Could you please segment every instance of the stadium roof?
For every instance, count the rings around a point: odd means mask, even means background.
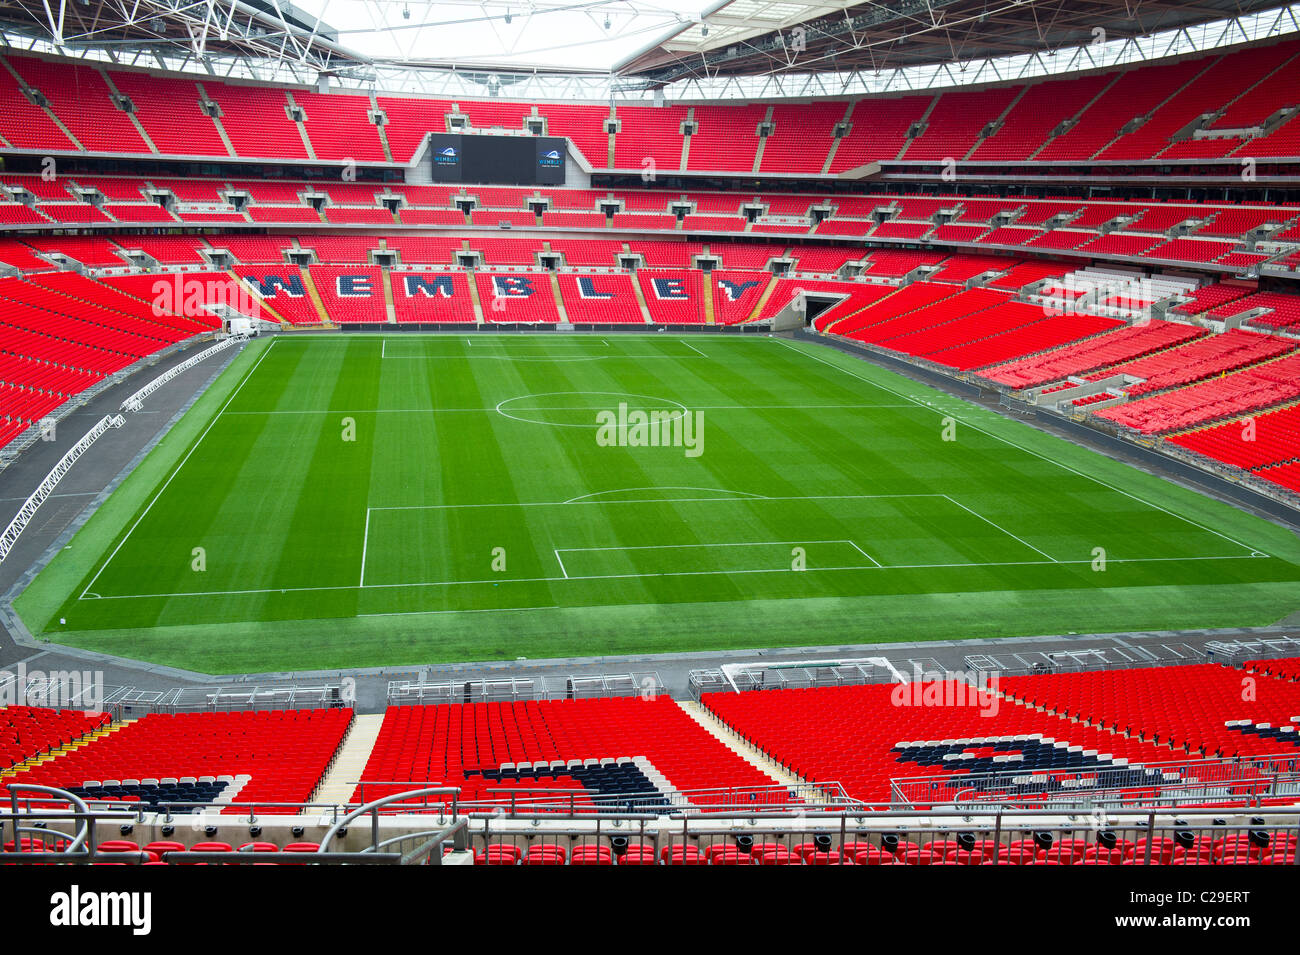
[[[1124,64],[1300,31],[1300,6],[1261,0],[894,0],[879,2],[779,0],[718,0],[703,8],[700,0],[299,0],[292,5],[282,0],[0,0],[0,45],[139,66],[311,83],[323,73],[343,83],[429,93],[547,97],[638,98],[658,89],[675,98],[850,95],[996,81]]]
[[[1099,40],[1134,38],[1279,7],[1277,0],[1125,0],[893,0],[889,2],[799,2],[795,0],[722,0],[697,23],[688,24],[619,66],[627,72],[666,78],[700,70],[742,74],[791,70],[809,71],[860,68],[877,70],[1007,56],[1090,44]]]

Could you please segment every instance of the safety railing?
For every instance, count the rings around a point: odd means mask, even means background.
[[[121,411],[137,412],[141,410],[144,400],[165,384],[209,357],[244,341],[240,336],[228,336],[220,339],[213,345],[199,352],[155,378],[124,400],[119,407]]]
[[[1300,756],[1283,754],[1275,756],[1182,760],[1134,765],[1115,765],[1065,769],[1017,768],[995,773],[943,774],[891,779],[891,797],[895,805],[922,807],[946,804],[990,803],[1038,808],[1116,807],[1137,808],[1214,804],[1223,807],[1257,807],[1276,800],[1300,801]]]
[[[441,864],[444,852],[476,851],[481,861],[514,864],[532,855],[537,848],[563,862],[578,848],[594,849],[616,862],[632,855],[660,864],[750,864],[789,861],[808,864],[975,864],[1078,863],[1159,865],[1185,863],[1297,865],[1300,807],[1290,806],[1237,811],[1216,807],[1176,809],[1034,808],[968,804],[924,810],[897,807],[792,805],[766,813],[615,813],[585,817],[511,816],[502,811],[441,816],[431,826],[426,816],[397,817],[385,811],[402,801],[454,796],[454,787],[428,786],[381,797],[335,818],[314,852],[273,856],[251,850],[212,852],[203,847],[166,851],[165,862],[240,865],[273,860],[280,864]],[[0,863],[144,862],[147,854],[102,852],[96,840],[97,826],[123,822],[130,814],[93,807],[69,793],[45,787],[8,784],[10,811],[0,812],[0,831],[15,835],[0,853]],[[16,802],[19,790],[44,803],[24,811]],[[369,822],[368,836],[349,831],[359,822]],[[73,832],[54,831],[55,824],[70,827]],[[243,822],[225,817],[231,827]],[[344,838],[354,848],[341,850]]]
[[[434,705],[459,703],[532,701],[629,696],[655,696],[666,691],[657,671],[635,671],[621,674],[572,675],[560,677],[510,677],[447,681],[409,680],[388,682],[387,705]]]
[[[51,494],[76,461],[91,447],[98,438],[111,428],[120,428],[125,421],[120,415],[103,417],[73,445],[53,467],[38,486],[24,502],[11,522],[0,535],[0,563],[5,559],[41,505]]]

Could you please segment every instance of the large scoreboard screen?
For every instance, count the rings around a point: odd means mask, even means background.
[[[430,156],[432,180],[436,182],[462,182],[531,185],[564,185],[565,179],[566,139],[553,137],[444,134],[430,135]]]

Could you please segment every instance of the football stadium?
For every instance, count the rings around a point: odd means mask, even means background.
[[[579,866],[1300,866],[1300,6],[1250,0],[1117,4],[1095,0],[905,0],[874,2],[443,0],[9,1],[0,5],[0,523],[0,863],[102,886],[149,885],[145,865]],[[107,924],[76,886],[51,911],[51,926]],[[1192,905],[1179,918],[1250,917]]]

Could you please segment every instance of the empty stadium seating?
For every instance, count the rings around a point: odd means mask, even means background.
[[[1300,405],[1290,405],[1283,408],[1256,415],[1244,421],[1229,422],[1169,437],[1167,441],[1230,465],[1247,470],[1290,462],[1300,458]]]
[[[1270,755],[1288,752],[1298,747],[1294,717],[1300,710],[1300,686],[1274,679],[1256,681],[1253,694],[1243,694],[1242,671],[1212,663],[1184,666],[1007,677],[998,685],[1008,696],[1056,715],[1087,718],[1094,725],[1107,727],[1144,741],[1172,747],[1175,751],[1223,756]]]
[[[672,700],[662,695],[650,700],[637,697],[524,702],[390,707],[365,770],[365,779],[431,781],[461,788],[461,802],[537,799],[556,789],[582,812],[604,807],[618,810],[620,797],[653,795],[663,800],[680,793],[693,800],[751,805],[755,800],[784,802],[784,797],[771,791],[774,781],[745,762],[697,724]],[[403,787],[366,786],[366,798],[403,791]],[[694,797],[696,791],[726,788],[732,792]]]
[[[611,108],[592,104],[559,104],[466,100],[458,104],[475,129],[521,131],[525,114],[544,116],[550,135],[568,136],[594,168],[609,168],[610,139],[616,170],[679,169],[684,151],[683,123],[692,115],[688,168],[749,173],[762,143],[761,171],[819,174],[830,156],[832,175],[871,161],[938,162],[947,158],[989,162],[1075,162],[1085,160],[1222,159],[1248,147],[1257,156],[1295,155],[1293,122],[1258,137],[1262,122],[1293,102],[1296,43],[1284,43],[1130,68],[1116,75],[1079,77],[928,95],[826,101],[800,106],[720,105],[620,106],[612,112],[619,129],[612,137],[605,129]],[[22,81],[5,74],[0,99],[12,120],[0,135],[24,148],[186,156],[226,156],[223,131],[239,158],[388,161],[382,145],[386,138],[394,163],[408,163],[428,131],[442,131],[450,101],[382,96],[374,101],[384,118],[383,128],[371,122],[369,98],[345,91],[326,93],[240,83],[155,76],[119,67],[109,71],[12,55],[7,59]],[[1217,137],[1188,136],[1187,129],[1204,114],[1213,117],[1209,128],[1224,131]],[[148,141],[113,99],[113,90],[127,97]],[[49,102],[49,113],[31,103],[22,88],[38,90]],[[834,125],[847,120],[848,134],[834,141]],[[758,124],[772,122],[771,136],[759,138]],[[290,107],[300,110],[301,123],[290,118]],[[917,137],[906,136],[925,117]],[[215,117],[202,104],[216,103]],[[76,138],[65,135],[51,114]]]
[[[1096,768],[1124,758],[1132,763],[1169,761],[1174,756],[1169,749],[1088,726],[976,693],[974,687],[956,683],[939,686],[946,704],[923,706],[923,692],[915,695],[915,703],[894,684],[738,693],[705,694],[701,702],[737,734],[794,774],[813,782],[838,782],[854,797],[873,804],[891,801],[891,779],[952,775],[950,787],[934,792],[934,802],[941,802],[966,785],[962,780],[973,772],[995,772],[1003,768]],[[1096,755],[1085,760],[1084,750]]]
[[[1197,384],[1103,409],[1096,415],[1143,434],[1152,434],[1176,430],[1274,405],[1300,397],[1300,358],[1290,355]]]
[[[68,788],[92,798],[153,804],[202,803],[299,803],[308,801],[328,767],[353,717],[350,709],[301,710],[212,713],[151,714],[132,722],[114,725],[109,732],[86,745],[62,753],[19,774],[24,783]],[[264,804],[257,811],[272,814],[288,810]]]
[[[109,723],[108,714],[25,706],[7,706],[0,709],[0,769],[4,769],[82,738],[97,728]]]
[[[1175,346],[1205,334],[1202,329],[1161,321],[1153,321],[1146,324],[1122,327],[1076,345],[1071,345],[1036,356],[1005,364],[985,371],[983,375],[993,381],[1013,387],[1029,387],[1081,374],[1136,358],[1148,353]]]
[[[1188,384],[1284,354],[1297,348],[1293,342],[1233,329],[1221,335],[1210,336],[1148,357],[1117,365],[1090,376],[1096,378],[1116,374],[1125,374],[1144,380],[1126,387],[1126,392],[1131,398]]]

